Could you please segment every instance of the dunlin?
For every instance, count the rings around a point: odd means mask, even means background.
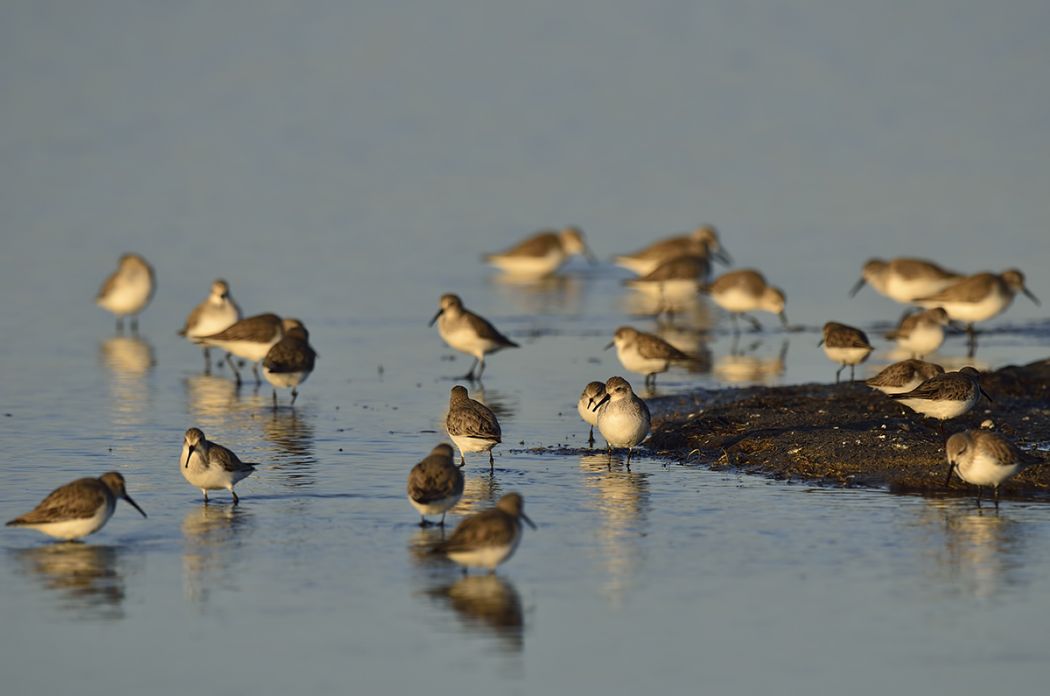
[[[836,375],[836,384],[842,371],[847,364],[851,369],[850,380],[854,380],[854,371],[857,364],[864,362],[873,350],[866,335],[862,330],[843,324],[835,322],[827,322],[823,328],[823,337],[818,345],[822,345],[827,357],[840,365]]]
[[[454,294],[444,294],[440,299],[440,308],[431,320],[430,326],[437,322],[440,336],[450,347],[473,356],[475,360],[467,374],[462,378],[470,380],[480,380],[485,367],[485,355],[510,347],[517,348],[518,344],[505,337],[487,320],[465,308],[460,298]]]
[[[624,284],[634,289],[660,299],[673,307],[685,300],[695,297],[701,285],[710,275],[710,262],[706,257],[695,255],[681,255],[665,261],[645,275],[632,279],[625,280]]]
[[[117,330],[123,330],[123,317],[131,316],[131,330],[138,330],[137,316],[149,303],[155,291],[155,273],[151,265],[140,254],[126,253],[120,257],[117,270],[105,280],[96,297],[96,304],[117,316]]]
[[[875,376],[865,381],[866,385],[887,394],[896,394],[909,392],[927,380],[944,372],[943,368],[939,365],[916,359],[908,359],[888,365]]]
[[[489,452],[490,470],[494,470],[494,459],[491,451],[495,445],[501,443],[501,428],[495,415],[487,406],[469,397],[466,387],[458,385],[451,389],[448,413],[446,419],[446,428],[449,435],[461,453],[461,465],[465,465],[465,452]]]
[[[577,407],[580,417],[591,426],[588,441],[588,446],[593,446],[595,441],[594,434],[594,428],[597,424],[597,414],[592,408],[605,397],[605,387],[604,383],[598,381],[594,381],[587,384],[582,393],[578,401]]]
[[[547,230],[535,234],[505,251],[486,255],[484,260],[510,275],[540,278],[552,274],[572,255],[582,255],[593,262],[594,258],[584,240],[582,231],[578,228],[569,226],[558,232]]]
[[[194,342],[198,338],[222,332],[242,318],[241,310],[230,294],[229,287],[225,280],[217,279],[212,282],[210,296],[196,306],[186,319],[184,327],[177,333]],[[203,349],[206,371],[210,369],[209,347],[204,344]]]
[[[118,472],[108,472],[97,478],[82,478],[64,485],[54,490],[30,512],[6,523],[6,525],[34,529],[52,537],[64,540],[75,540],[91,534],[102,528],[113,514],[117,498],[123,498],[146,518],[146,513],[126,494],[124,477]]]
[[[256,384],[260,383],[257,363],[263,360],[271,349],[283,336],[283,326],[281,318],[271,313],[266,313],[240,320],[223,331],[210,335],[199,337],[198,341],[203,345],[217,347],[227,352],[227,361],[234,373],[237,384],[241,385],[241,376],[229,354],[235,355],[252,362]]]
[[[298,394],[297,387],[305,381],[313,370],[317,354],[309,343],[309,335],[307,330],[298,319],[283,319],[282,325],[284,336],[268,352],[263,361],[263,374],[273,387],[273,409],[277,408],[276,388],[291,388],[291,405],[293,405]]]
[[[864,264],[861,277],[850,291],[850,296],[855,296],[866,283],[881,294],[898,302],[909,304],[918,298],[936,293],[960,279],[961,275],[945,269],[933,262],[921,258],[893,258],[888,262],[882,259],[871,259]]]
[[[234,491],[234,486],[255,471],[256,464],[242,462],[232,451],[214,442],[208,441],[201,430],[194,427],[186,431],[180,459],[180,470],[184,478],[192,485],[201,490],[205,502],[209,502],[207,490],[227,489],[231,494],[235,505],[240,499]]]
[[[695,255],[716,259],[728,265],[732,261],[722,246],[716,229],[710,225],[701,225],[691,234],[671,237],[659,240],[638,251],[615,258],[615,263],[636,273],[641,276],[647,275],[663,263],[681,255]]]
[[[993,486],[995,507],[999,509],[999,488],[1002,483],[1029,466],[1046,463],[1043,458],[1020,449],[996,433],[983,430],[968,430],[951,435],[946,442],[946,454],[949,465],[945,486],[949,486],[953,470],[963,481],[977,486],[977,506],[981,504],[981,487]]]
[[[946,311],[940,307],[910,313],[903,317],[897,328],[887,333],[885,338],[895,340],[900,348],[911,353],[913,357],[921,358],[938,350],[943,343],[945,335],[943,327],[949,323],[949,317]]]
[[[911,391],[897,394],[889,394],[890,398],[897,400],[920,414],[940,421],[940,429],[943,434],[943,421],[960,416],[970,411],[976,404],[982,395],[991,400],[980,386],[980,372],[967,366],[956,372],[947,372],[930,378]]]
[[[707,293],[716,304],[731,314],[733,322],[734,331],[738,331],[737,320],[738,315],[747,319],[756,331],[762,327],[757,320],[747,313],[754,311],[766,311],[778,315],[783,326],[788,327],[785,309],[785,294],[778,288],[769,286],[761,273],[752,269],[742,269],[725,273],[700,290]]]
[[[424,527],[429,524],[425,518],[426,515],[441,515],[439,526],[444,526],[446,512],[454,507],[463,495],[464,487],[464,477],[460,467],[456,466],[453,461],[453,449],[450,445],[443,443],[434,447],[428,456],[414,466],[409,474],[407,482],[407,494],[409,501],[421,516],[420,526]]]
[[[914,301],[925,308],[942,307],[952,320],[966,323],[971,339],[975,335],[973,327],[975,323],[993,318],[1008,308],[1017,292],[1022,292],[1039,306],[1039,299],[1026,288],[1024,276],[1019,270],[1011,269],[997,275],[992,273],[981,273],[966,277],[936,293],[922,296]]]
[[[435,546],[434,552],[443,554],[466,569],[472,567],[486,568],[492,573],[498,565],[509,559],[516,549],[522,534],[522,520],[535,530],[535,526],[524,512],[522,496],[514,491],[501,497],[494,508],[471,515],[460,522],[449,539]]]
[[[607,449],[626,447],[628,451],[626,464],[629,469],[634,447],[644,440],[649,433],[651,420],[648,408],[644,401],[635,395],[629,382],[617,375],[608,379],[605,386],[607,394],[592,408],[598,413],[597,424],[600,432],[607,442]]]
[[[606,351],[615,345],[618,359],[626,370],[644,375],[646,386],[655,386],[656,375],[666,371],[674,364],[689,363],[694,359],[658,336],[639,331],[629,326],[621,326],[616,331],[612,341],[606,347]]]

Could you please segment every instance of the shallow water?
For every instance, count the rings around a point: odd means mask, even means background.
[[[655,330],[702,358],[694,368],[659,376],[659,395],[738,384],[829,381],[835,372],[818,347],[817,327],[830,318],[872,328],[895,320],[900,309],[867,289],[852,300],[846,295],[867,255],[930,254],[964,270],[1019,265],[1036,295],[1048,300],[1045,190],[1050,183],[1042,124],[1024,114],[1045,112],[1046,92],[1004,85],[1047,59],[1042,7],[961,18],[934,3],[896,19],[892,55],[854,23],[883,27],[882,10],[749,13],[728,2],[702,10],[620,8],[430,10],[424,2],[403,18],[395,8],[214,9],[203,3],[163,9],[106,5],[94,12],[40,5],[0,8],[3,85],[17,98],[0,100],[4,253],[0,256],[3,478],[0,512],[10,519],[69,479],[118,469],[148,520],[121,503],[109,524],[84,545],[56,545],[28,531],[4,529],[0,543],[0,670],[10,693],[209,692],[472,692],[500,687],[516,693],[709,689],[722,692],[1032,691],[1045,682],[1050,591],[1050,507],[1010,502],[997,515],[965,501],[812,488],[639,456],[630,470],[598,453],[537,453],[529,448],[586,444],[574,403],[585,382],[623,372],[606,345],[620,323]],[[467,577],[423,551],[441,532],[421,529],[403,493],[407,470],[440,439],[449,390],[471,361],[446,349],[427,322],[445,291],[455,291],[523,346],[491,357],[483,389],[471,389],[498,413],[505,435],[491,477],[483,455],[470,456],[462,514],[517,489],[537,525],[496,577]],[[763,267],[788,293],[788,315],[803,331],[732,335],[716,309],[701,303],[659,328],[615,268],[573,262],[564,277],[537,285],[512,284],[483,270],[476,257],[541,226],[579,222],[601,258],[710,218],[739,265]],[[174,335],[188,311],[220,274],[248,314],[269,310],[303,319],[321,356],[295,407],[271,411],[269,387],[236,389],[224,368],[202,375],[200,352]],[[113,336],[111,317],[91,305],[91,295],[125,247],[140,250],[157,266],[160,287],[137,336]],[[261,467],[239,486],[241,506],[219,493],[207,507],[177,473],[182,433],[192,424]],[[977,363],[986,369],[1045,357],[1046,313],[1021,296],[978,347]],[[951,337],[938,358],[956,366],[966,359],[962,337]],[[892,359],[882,340],[864,375]],[[959,41],[973,33],[1012,41]]]

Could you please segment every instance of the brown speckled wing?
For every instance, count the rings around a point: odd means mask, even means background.
[[[971,397],[975,386],[971,378],[963,374],[954,372],[938,375],[928,380],[910,392],[889,395],[891,399],[903,399],[956,400],[961,401]]]
[[[99,300],[107,296],[115,288],[120,271],[118,270],[109,275],[103,283],[95,299]]]
[[[316,354],[307,341],[296,337],[285,337],[271,348],[263,362],[264,367],[275,373],[308,372],[313,370],[316,358]]]
[[[450,411],[448,415],[446,424],[450,435],[480,438],[501,441],[501,428],[493,412],[485,406],[474,400],[469,400],[468,402]]]
[[[712,282],[709,290],[714,293],[719,293],[738,288],[756,296],[760,295],[766,287],[766,282],[761,273],[748,269],[743,269],[724,274]]]
[[[228,341],[239,341],[246,340],[263,342],[271,340],[281,329],[281,318],[274,314],[268,313],[247,318],[236,323],[220,333],[205,337],[209,339]]]
[[[827,335],[826,346],[837,348],[872,348],[865,333],[861,330],[846,326],[838,326]]]
[[[464,478],[461,470],[453,464],[451,458],[439,455],[431,455],[415,466],[410,473],[407,486],[408,496],[417,503],[424,504],[462,494],[464,487]]]
[[[560,247],[560,237],[556,232],[550,231],[541,231],[505,251],[494,255],[498,256],[503,255],[542,257],[548,254],[552,249]]]
[[[994,274],[982,273],[964,279],[946,288],[940,292],[922,299],[931,302],[941,301],[946,302],[952,301],[957,302],[976,302],[982,300],[989,292],[998,279]]]
[[[469,311],[464,310],[464,315],[467,319],[471,327],[480,337],[490,340],[507,347],[518,347],[518,345],[498,331],[492,324],[485,319]]]
[[[639,333],[636,341],[639,352],[644,358],[658,359],[662,359],[670,361],[689,361],[690,357],[664,340],[651,334],[643,333]]]
[[[635,280],[655,282],[671,280],[700,278],[709,274],[710,266],[708,260],[699,256],[687,255],[673,258],[659,265],[648,274]]]
[[[90,518],[95,514],[99,506],[105,503],[106,497],[103,484],[96,478],[83,478],[64,485],[54,490],[30,512],[10,521],[10,525],[31,524],[38,524],[57,521]]]
[[[903,278],[907,280],[923,279],[927,278],[944,279],[958,276],[954,273],[949,271],[932,262],[919,259],[900,258],[892,261],[890,265],[891,269]]]
[[[255,465],[243,462],[230,450],[220,445],[211,442],[208,449],[209,457],[208,466],[220,466],[226,471],[233,471],[254,470]]]

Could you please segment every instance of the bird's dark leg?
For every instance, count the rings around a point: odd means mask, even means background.
[[[976,352],[977,342],[977,333],[974,328],[973,323],[969,323],[966,328],[968,339],[967,343],[968,349],[967,358],[973,358]]]
[[[447,511],[442,513],[442,517],[440,523],[438,523],[439,526],[443,528],[445,525],[445,516],[447,513]]]
[[[630,471],[630,464],[633,452],[633,447],[629,447],[627,456],[626,461],[626,467],[627,471]]]
[[[593,424],[590,428],[588,443],[589,448],[593,448],[595,441],[593,431],[594,427]]]
[[[478,363],[477,371],[474,378],[475,380],[480,382],[483,373],[485,368],[485,363],[484,356],[483,354]]]
[[[203,348],[204,361],[205,363],[204,374],[209,375],[211,374],[210,354],[208,346]]]
[[[430,524],[421,514],[421,521],[420,519],[419,527],[424,528],[428,527]]]
[[[233,489],[231,487],[230,491],[233,499],[233,504],[238,506],[239,502],[239,498]]]
[[[260,375],[258,369],[258,363],[253,363],[252,368],[253,374],[255,378],[255,382],[256,386],[261,385],[261,380]]]
[[[203,489],[202,488],[203,500],[206,505],[209,501],[207,490]]]
[[[845,364],[842,364],[836,373],[835,383],[838,384],[840,381],[840,375],[843,369],[845,368]]]
[[[753,331],[757,332],[761,331],[761,325],[756,318],[746,313],[742,313],[742,315],[751,325]]]
[[[236,384],[238,387],[242,385],[242,380],[239,371],[236,366],[231,353],[226,353],[226,361],[230,367],[234,374]]]
[[[291,394],[292,398],[291,399],[291,403],[290,405],[294,406],[295,401],[297,397],[298,393],[296,388],[293,388]]]
[[[490,473],[494,473],[494,460],[491,449],[490,449],[488,453],[489,453],[490,465]]]
[[[276,412],[278,407],[276,389],[274,388],[272,392],[272,406],[274,411]]]
[[[981,486],[977,486],[977,490],[976,501],[977,507],[980,508],[982,507],[981,502]]]
[[[850,368],[851,369],[850,376],[850,380],[851,382],[855,381],[855,365],[851,363]]]
[[[998,513],[999,508],[1000,494],[999,487],[997,484],[994,488],[994,499],[995,509]]]
[[[732,327],[732,332],[734,337],[738,337],[740,333],[739,326],[738,313],[731,313]]]
[[[474,370],[478,363],[478,359],[475,357],[473,362],[470,368],[466,374],[462,376],[462,379],[470,380],[473,381],[475,377],[474,376]]]
[[[137,336],[138,330],[138,323],[137,316],[131,318],[130,325],[131,332]]]

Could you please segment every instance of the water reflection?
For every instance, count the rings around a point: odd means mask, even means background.
[[[192,602],[203,607],[209,603],[213,592],[236,591],[239,585],[236,568],[243,556],[243,546],[252,528],[252,513],[238,506],[221,504],[200,504],[190,509],[185,516],[181,526],[183,537],[183,575],[185,596]]]
[[[99,343],[99,362],[110,371],[109,390],[109,403],[113,411],[113,421],[115,426],[126,429],[136,429],[142,424],[149,400],[149,392],[146,377],[155,365],[154,349],[145,338],[132,335],[128,336],[116,335]]]
[[[722,381],[732,384],[753,384],[772,385],[777,383],[784,374],[789,343],[788,339],[784,339],[777,354],[762,355],[757,352],[762,345],[762,341],[758,340],[743,347],[739,346],[739,335],[734,335],[729,354],[716,358],[713,372]]]
[[[484,471],[474,475],[465,471],[464,492],[462,498],[450,512],[451,514],[464,516],[495,505],[495,501],[502,495],[502,487],[496,478],[495,474],[489,471],[486,462]]]
[[[237,417],[244,425],[265,406],[269,406],[269,401],[259,394],[259,390],[239,387],[230,379],[206,374],[198,374],[184,378],[183,385],[186,393],[188,412],[193,416],[195,423],[207,432],[208,426],[220,426],[224,429],[229,429],[231,416]]]
[[[445,604],[454,611],[464,627],[469,631],[488,634],[499,638],[499,646],[507,651],[520,652],[524,646],[524,614],[519,593],[511,582],[495,574],[464,575],[451,584],[443,585],[426,590],[426,596]]]
[[[645,292],[631,291],[622,294],[619,303],[621,311],[629,316],[663,316],[668,321],[698,330],[708,330],[714,326],[715,318],[711,311],[711,307],[704,297],[696,293],[669,299]]]
[[[596,526],[599,545],[595,552],[605,566],[605,581],[600,590],[616,605],[621,606],[643,559],[642,544],[650,502],[648,475],[624,469],[623,457],[603,453],[580,455],[580,469],[589,474],[582,480],[587,493],[586,506],[598,512],[602,518],[602,524]]]
[[[1005,513],[981,510],[961,501],[928,499],[920,512],[920,521],[943,534],[943,548],[930,555],[935,561],[934,571],[938,575],[937,586],[980,599],[991,598],[1006,588],[1020,585],[1024,580],[1025,526]]]
[[[313,486],[316,482],[316,464],[314,427],[308,418],[295,410],[271,411],[269,416],[263,418],[263,436],[270,444],[273,453],[271,471],[282,478],[285,485],[294,488]]]
[[[74,542],[51,544],[13,551],[23,574],[38,581],[45,590],[57,593],[59,600],[55,604],[61,611],[71,613],[76,619],[115,620],[123,618],[125,593],[124,566],[120,548]]]
[[[470,393],[470,397],[488,407],[495,414],[502,424],[505,419],[513,418],[519,408],[519,404],[516,397],[494,389],[486,390],[483,384],[479,381],[474,383],[475,389]]]
[[[541,278],[516,276],[501,273],[490,276],[490,281],[503,305],[508,305],[514,308],[514,312],[528,317],[558,315],[571,315],[581,313],[586,285],[583,279],[577,276],[566,276],[554,275]]]

